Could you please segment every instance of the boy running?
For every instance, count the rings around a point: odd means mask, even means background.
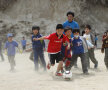
[[[74,36],[72,42],[72,56],[70,65],[65,69],[67,70],[71,70],[71,68],[77,60],[78,57],[82,58],[81,59],[82,66],[83,72],[84,74],[88,74],[87,63],[85,53],[85,46],[87,45],[84,46],[85,43],[83,39],[82,41],[82,38],[78,35],[80,34],[80,30],[78,29],[74,29],[73,32]],[[87,48],[87,47],[86,46],[86,48]]]
[[[26,41],[24,36],[21,41],[21,43],[23,51],[26,50]]]
[[[33,34],[32,37],[32,47],[34,55],[34,59],[35,69],[37,72],[39,67],[38,61],[39,62],[38,56],[40,58],[42,65],[44,69],[45,72],[46,70],[46,63],[44,57],[44,52],[45,44],[44,40],[42,40],[36,41],[35,39],[42,37],[42,34],[41,36],[39,32],[40,28],[39,26],[33,26],[32,29]]]
[[[62,24],[57,24],[56,29],[56,33],[53,33],[48,36],[46,36],[36,39],[38,38],[34,38],[35,41],[40,40],[48,39],[49,41],[48,48],[47,52],[48,51],[50,58],[50,62],[47,67],[48,68],[50,69],[50,67],[55,65],[55,60],[57,64],[58,63],[59,63],[57,68],[56,75],[58,76],[62,76],[62,73],[59,72],[61,69],[63,65],[63,58],[61,52],[61,47],[62,43],[68,42],[68,49],[70,46],[69,42],[66,36],[64,35],[63,34],[64,29],[63,28]]]
[[[65,68],[69,66],[72,55],[71,56],[72,46],[72,40],[71,36],[72,32],[72,28],[68,27],[67,26],[64,30],[65,34],[67,37],[69,41],[70,45],[70,49],[68,49],[67,44],[68,43],[63,43],[62,45],[61,52],[63,56],[63,60],[65,63]],[[64,72],[64,70],[61,71]]]
[[[98,66],[98,62],[95,57],[94,50],[94,48],[95,43],[93,35],[91,33],[91,26],[90,25],[86,25],[85,28],[85,33],[83,37],[86,38],[87,42],[90,42],[93,46],[93,47],[89,47],[89,44],[88,47],[88,58],[92,59],[91,60],[94,64],[94,68],[97,68]],[[89,63],[88,67],[90,67],[90,62],[87,63]]]
[[[8,53],[7,52],[9,62],[11,67],[10,71],[14,71],[15,68],[14,68],[16,64],[15,63],[15,59],[14,61],[16,50],[15,52],[15,47],[18,47],[18,43],[17,42],[13,40],[13,35],[10,33],[8,33],[7,36],[8,40],[5,44],[5,49],[6,49]]]

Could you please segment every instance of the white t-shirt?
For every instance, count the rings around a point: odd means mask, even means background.
[[[92,43],[91,39],[90,34],[86,35],[88,34],[84,34],[84,36],[83,36],[86,40],[89,48],[93,48],[94,46]]]
[[[91,43],[92,43],[91,38],[89,33],[88,35],[86,34],[85,33],[83,37]]]

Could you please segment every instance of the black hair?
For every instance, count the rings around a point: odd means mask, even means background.
[[[39,32],[40,28],[39,26],[32,26],[32,32],[34,30],[38,30]]]
[[[69,13],[68,11],[66,15],[69,16],[67,15],[72,15],[74,18],[74,12],[69,11]]]
[[[87,29],[91,30],[91,26],[88,24],[84,26],[86,27],[84,28],[89,28]]]
[[[78,33],[80,34],[80,29],[73,29],[73,33],[72,31],[73,34],[77,32]]]
[[[85,33],[85,31],[82,31],[82,37]]]
[[[64,32],[68,32],[66,31],[70,30],[72,31],[72,28],[68,26],[68,28],[67,26],[64,30]]]
[[[63,25],[61,24],[57,24],[56,29],[63,29]]]

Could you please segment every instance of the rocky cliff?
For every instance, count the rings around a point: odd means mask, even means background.
[[[81,30],[84,30],[84,25],[86,24],[90,24],[92,27],[92,32],[98,34],[99,40],[99,42],[97,43],[101,44],[101,38],[103,33],[107,28],[108,30],[108,0],[0,0],[0,38],[5,41],[6,39],[5,35],[9,32],[12,32],[17,40],[20,40],[22,36],[26,36],[28,40],[29,38],[30,40],[29,36],[31,32],[31,29],[32,25],[39,25],[41,28],[41,32],[43,35],[47,35],[55,31],[55,27],[57,23],[62,23],[67,19],[66,16],[67,11],[71,11],[75,12],[75,20],[79,23]]]

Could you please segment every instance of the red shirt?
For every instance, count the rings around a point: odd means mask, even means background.
[[[106,36],[107,35],[103,35],[102,41],[104,41],[104,39]]]
[[[48,50],[46,50],[50,53],[57,53],[61,51],[61,47],[62,43],[67,42],[65,41],[69,42],[68,38],[66,37],[68,36],[62,35],[61,38],[58,38],[58,37],[57,33],[53,33],[51,34],[50,35],[45,37],[45,39],[46,39],[50,40],[48,46]]]

